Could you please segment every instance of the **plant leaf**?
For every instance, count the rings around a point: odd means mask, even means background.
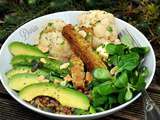
[[[120,55],[124,54],[124,49],[125,51],[126,47],[124,44],[118,44],[116,45],[112,43],[110,43],[105,46],[106,52],[110,54],[111,55]]]
[[[112,65],[117,66],[119,61],[118,58],[120,57],[117,55],[112,55],[114,56],[110,56],[108,60],[109,65],[110,64],[114,64]]]
[[[108,81],[103,83],[102,83],[97,86],[93,88],[93,91],[101,95],[108,95],[114,92],[115,91],[115,87],[114,89],[112,82]]]
[[[115,81],[114,85],[118,88],[122,88],[127,86],[128,82],[128,77],[126,71],[125,71],[121,73],[119,77],[118,75],[118,77]]]
[[[118,64],[119,70],[120,71],[126,70],[131,71],[136,67],[138,66],[139,62],[139,55],[138,54],[134,52],[131,52],[125,55],[122,55]]]
[[[124,96],[125,98],[126,89],[122,89],[122,91],[121,89],[118,95],[118,103],[121,104],[125,102]]]
[[[128,88],[125,95],[125,100],[128,101],[131,99],[132,99],[133,95],[132,91]]]
[[[137,53],[142,57],[143,57],[149,52],[150,48],[148,47],[135,47],[131,49],[132,52],[136,52]]]

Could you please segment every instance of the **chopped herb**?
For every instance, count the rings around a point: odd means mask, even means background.
[[[92,42],[93,38],[93,36],[91,32],[87,32],[87,34],[85,38],[88,42]]]
[[[96,24],[101,22],[99,19],[96,23]]]
[[[44,31],[43,30],[40,32],[39,39],[41,39],[41,37]]]
[[[65,41],[63,40],[60,44],[60,45],[64,45]]]
[[[113,30],[111,26],[109,26],[105,29],[107,29],[107,31],[111,33],[112,31],[113,33]]]
[[[52,23],[48,23],[48,27],[49,25],[50,27],[54,24]]]

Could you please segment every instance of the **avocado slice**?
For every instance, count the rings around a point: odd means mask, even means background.
[[[42,62],[44,68],[48,69],[53,72],[57,75],[62,77],[66,76],[69,72],[69,69],[68,68],[64,69],[60,69],[60,66],[64,63],[62,62],[57,60],[44,57],[26,56],[28,55],[17,55],[19,56],[14,56],[11,61],[11,63],[13,66],[20,65],[30,65],[30,67],[33,63],[33,61],[38,63]],[[43,58],[43,62],[41,61]]]
[[[21,65],[22,66],[26,65],[27,66],[32,66],[32,62],[35,61],[39,62],[40,61],[40,57],[31,56],[25,55],[16,55],[18,56],[13,56],[12,61],[11,59],[11,64],[14,66]]]
[[[32,73],[28,74],[30,73],[24,73],[20,74],[17,74],[13,76],[9,79],[9,84],[10,88],[12,88],[14,90],[19,91],[25,87],[32,84],[37,83],[44,82],[48,82],[48,80],[39,78],[41,77],[41,76],[34,74],[30,74]]]
[[[28,86],[21,90],[19,94],[20,98],[26,101],[30,101],[36,97],[39,96],[47,96],[51,97],[55,99],[61,103],[61,105],[70,107],[77,108],[85,110],[88,110],[90,105],[88,97],[82,93],[78,91],[72,89],[59,86],[52,83],[36,83],[38,84],[33,84]]]
[[[34,56],[45,57],[46,56],[41,50],[34,46],[27,44],[25,44],[21,42],[13,42],[9,45],[9,49],[12,54],[16,56],[17,55],[29,55]]]
[[[30,66],[17,66],[7,72],[6,74],[7,78],[10,78],[16,74],[25,73],[30,73],[40,75],[47,76],[48,74],[46,70],[40,69],[35,70],[37,71],[32,72],[32,67]]]

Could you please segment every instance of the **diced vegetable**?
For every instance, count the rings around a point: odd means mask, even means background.
[[[105,29],[107,29],[107,31],[111,33],[113,30],[111,26],[109,26]]]

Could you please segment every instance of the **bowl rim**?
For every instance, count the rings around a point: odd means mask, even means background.
[[[44,111],[37,108],[22,100],[18,97],[14,95],[10,89],[5,84],[2,79],[2,76],[0,72],[0,79],[2,84],[8,93],[18,102],[27,108],[29,108],[31,110],[44,115],[47,116],[51,117],[64,118],[91,118],[95,117],[108,115],[121,109],[124,108],[133,102],[140,97],[141,93],[139,93],[135,96],[129,101],[115,107],[111,109],[103,111],[104,112],[93,113],[95,114],[79,115],[65,115],[53,113]],[[44,17],[46,17],[50,16],[54,14],[63,14],[74,13],[78,13],[87,12],[85,11],[60,11],[62,12],[57,12],[41,16],[31,20],[27,22],[21,26],[17,28],[14,32],[10,34],[8,38],[6,40],[1,47],[0,51],[0,55],[1,55],[3,50],[7,43],[6,41],[11,37],[12,37],[12,35],[16,33],[17,30],[21,28],[27,24],[32,21],[35,21]],[[154,73],[155,75],[156,63],[155,65],[156,60],[154,51],[149,41],[146,41],[150,48],[150,50],[153,56],[153,63],[154,61],[153,71],[150,75],[150,78],[148,82],[145,87],[147,89],[151,83],[153,79]],[[148,40],[144,35],[144,34],[137,29],[133,26],[130,24],[118,18],[115,18],[119,21],[121,21],[121,22],[126,24],[127,23],[129,26],[130,27],[135,31],[139,32],[142,36]]]

